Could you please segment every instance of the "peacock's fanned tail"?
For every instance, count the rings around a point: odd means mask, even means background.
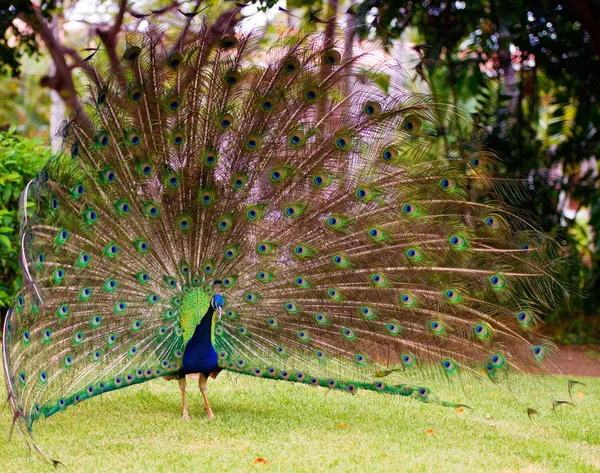
[[[24,192],[23,261],[25,285],[12,304],[4,333],[5,370],[14,414],[30,430],[37,417],[48,416],[96,395],[179,371],[185,345],[201,315],[194,308],[207,306],[215,279],[221,279],[225,305],[221,322],[215,327],[214,342],[222,368],[262,377],[346,390],[366,389],[438,401],[434,388],[455,380],[460,387],[481,377],[518,391],[520,374],[543,372],[542,361],[552,348],[536,331],[540,313],[552,306],[556,290],[545,238],[528,219],[502,202],[500,187],[490,176],[494,156],[474,142],[448,132],[461,113],[433,95],[412,93],[402,85],[399,63],[376,48],[349,56],[336,45],[327,48],[321,35],[301,30],[288,31],[266,50],[257,37],[207,23],[198,29],[186,28],[173,39],[152,25],[146,32],[129,34],[118,68],[99,54],[86,69],[85,111],[72,117],[66,128],[65,152],[53,159]]]

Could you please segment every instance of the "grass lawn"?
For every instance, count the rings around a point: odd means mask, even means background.
[[[209,395],[216,418],[210,421],[205,420],[200,393],[194,380],[188,380],[188,397],[192,422],[182,421],[178,383],[158,380],[99,396],[35,424],[34,431],[39,445],[73,472],[127,472],[320,471],[493,472],[583,472],[600,471],[600,378],[579,379],[588,385],[574,388],[575,407],[561,405],[556,416],[550,408],[530,421],[521,406],[491,384],[480,393],[474,409],[465,411],[424,404],[416,400],[365,392],[353,395],[289,383],[257,379],[225,372],[215,381],[209,381]],[[30,455],[19,433],[9,443],[10,413],[6,406],[0,413],[0,472],[48,472],[54,470],[34,453]],[[549,383],[559,392],[565,393],[566,378],[558,377]]]

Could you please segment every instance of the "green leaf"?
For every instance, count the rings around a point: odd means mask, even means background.
[[[0,234],[0,243],[1,243],[9,250],[13,249],[12,248],[12,245],[10,240],[6,235],[2,234]]]

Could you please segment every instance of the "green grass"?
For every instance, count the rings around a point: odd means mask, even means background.
[[[316,471],[499,472],[581,472],[600,471],[600,379],[583,379],[587,386],[574,388],[575,407],[561,406],[557,415],[549,409],[532,420],[527,419],[522,407],[490,385],[478,394],[476,408],[459,413],[454,409],[424,404],[416,400],[365,392],[353,395],[289,383],[257,379],[225,372],[215,381],[209,381],[209,394],[216,417],[210,421],[205,420],[200,394],[194,381],[188,381],[191,422],[182,421],[178,383],[157,380],[97,397],[35,424],[34,430],[39,446],[74,472],[281,471]],[[34,454],[30,455],[21,436],[17,432],[9,443],[10,413],[7,408],[0,412],[0,472],[47,472],[53,469]],[[566,378],[555,378],[549,384],[559,392],[565,392]],[[266,459],[266,464],[255,462],[258,458]]]

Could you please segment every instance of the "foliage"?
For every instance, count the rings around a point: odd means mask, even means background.
[[[356,8],[360,20],[362,36],[375,34],[387,41],[409,35],[423,55],[422,70],[429,80],[435,93],[450,97],[454,104],[472,113],[482,132],[485,143],[499,155],[501,172],[527,178],[532,198],[519,204],[524,211],[535,214],[542,227],[559,242],[565,263],[561,270],[561,278],[568,290],[567,299],[546,318],[559,341],[570,343],[600,343],[600,254],[596,250],[600,243],[600,194],[596,156],[600,153],[600,108],[600,60],[593,44],[598,44],[599,18],[582,18],[574,7],[578,2],[563,3],[527,0],[497,2],[496,0],[460,1],[428,0],[423,2],[366,0]],[[596,28],[583,29],[596,21]]]
[[[29,28],[24,27],[20,28],[16,26],[15,19],[20,18],[24,15],[30,16],[34,16],[33,3],[29,0],[12,0],[7,2],[5,1],[0,4],[0,74],[10,74],[13,76],[19,76],[21,69],[21,61],[24,54],[32,56],[39,54],[39,50],[40,46],[35,31]],[[46,18],[50,18],[50,12],[56,8],[57,4],[54,0],[42,0],[35,3],[40,7],[41,15]]]
[[[208,393],[216,418],[207,422],[196,383],[188,382],[188,401],[192,421],[181,420],[181,399],[177,383],[158,380],[100,396],[69,408],[60,415],[40,420],[35,430],[37,442],[45,451],[64,463],[68,470],[102,472],[165,472],[198,470],[221,472],[262,471],[312,472],[321,471],[344,472],[386,471],[431,472],[595,472],[600,462],[600,433],[596,416],[600,407],[600,378],[585,379],[586,386],[573,388],[574,406],[558,406],[555,415],[550,408],[529,420],[522,405],[490,383],[472,409],[443,408],[400,397],[368,393],[352,395],[288,383],[257,379],[233,373],[223,373],[214,381],[210,380]],[[7,441],[11,424],[10,411],[4,408],[0,413],[0,471],[49,472],[51,468],[34,454],[30,456],[19,433],[15,430],[11,442]],[[567,383],[566,377],[556,377],[547,388],[564,394]],[[0,380],[0,392],[5,388]]]
[[[38,136],[48,139],[49,132],[48,128],[50,104],[49,90],[39,87],[40,76],[26,74],[22,74],[19,78],[0,77],[0,128],[12,124],[16,124],[19,134],[29,137]]]
[[[24,138],[15,133],[16,129],[12,128],[5,132],[0,132],[0,307],[5,307],[9,305],[14,294],[20,285],[18,255],[20,244],[19,240],[18,203],[21,192],[29,180],[33,178],[50,157],[50,149],[42,145],[43,139],[30,139]]]

